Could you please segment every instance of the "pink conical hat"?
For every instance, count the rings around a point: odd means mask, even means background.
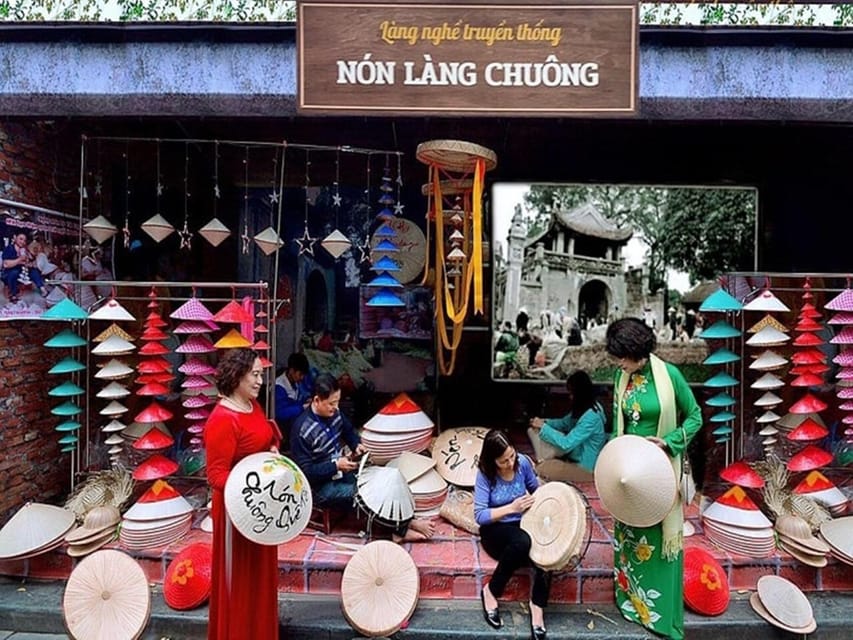
[[[848,325],[853,324],[853,311],[845,311],[843,312],[839,312],[832,315],[827,324],[834,325]]]
[[[215,398],[205,396],[204,393],[200,395],[190,396],[183,401],[182,404],[185,408],[201,408],[216,402]]]
[[[853,379],[853,367],[843,367],[836,373],[836,378],[844,380]]]
[[[853,326],[844,326],[839,333],[834,336],[830,341],[831,343],[836,344],[853,344]]]
[[[213,314],[197,298],[193,297],[172,313],[170,314],[170,318],[182,320],[213,321]]]
[[[842,291],[825,305],[825,308],[835,311],[853,311],[853,290],[848,288]]]
[[[188,357],[185,363],[179,366],[178,370],[182,373],[195,376],[215,374],[216,368],[204,361],[194,357]]]
[[[841,388],[837,391],[836,395],[838,398],[846,400],[853,399],[853,387],[844,387],[846,388]]]
[[[214,384],[208,380],[200,376],[187,376],[180,386],[183,388],[190,388],[195,389],[209,387],[214,386]]]
[[[265,351],[270,349],[270,345],[266,341],[262,340],[258,340],[252,345],[252,349],[258,351]]]
[[[806,393],[802,398],[789,408],[789,413],[800,414],[817,413],[826,409],[828,405],[827,404],[810,393]]]
[[[194,409],[184,414],[184,418],[188,420],[197,421],[201,420],[202,421],[207,419],[211,412],[208,409],[200,408],[198,409]]]
[[[853,401],[847,401],[839,405],[839,409],[843,411],[853,411]]]
[[[219,326],[215,323],[211,321],[205,321],[189,320],[181,323],[172,331],[177,334],[190,334],[209,333],[218,330]]]
[[[267,333],[268,331],[268,327],[264,324],[258,324],[258,325],[254,327],[255,334],[256,333]]]
[[[215,352],[216,348],[210,340],[209,338],[200,334],[193,334],[183,344],[176,349],[176,352],[181,353],[208,353]]]
[[[193,424],[188,427],[188,431],[193,434],[198,434],[203,433],[205,422],[198,422]]]

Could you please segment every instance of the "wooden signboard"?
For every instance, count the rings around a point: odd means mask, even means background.
[[[348,115],[382,115],[573,116],[628,116],[636,114],[637,96],[638,2],[626,1],[556,2],[552,0],[507,2],[503,0],[455,2],[424,0],[416,2],[304,0],[298,1],[298,111],[307,114]]]

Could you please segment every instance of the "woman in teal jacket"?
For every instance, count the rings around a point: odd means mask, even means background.
[[[561,419],[532,418],[528,432],[539,462],[536,468],[537,475],[546,480],[573,482],[592,481],[594,468],[598,455],[605,443],[605,414],[603,408],[595,399],[593,383],[585,371],[577,371],[567,379],[566,386],[571,399],[571,411]]]

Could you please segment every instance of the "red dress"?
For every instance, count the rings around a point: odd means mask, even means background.
[[[208,639],[213,640],[277,640],[279,636],[278,607],[278,578],[277,547],[257,544],[243,537],[231,524],[224,507],[224,488],[230,470],[247,455],[268,450],[280,444],[278,436],[258,403],[253,401],[253,410],[250,414],[236,412],[218,403],[208,418],[204,432],[207,460],[206,464],[208,481],[213,491],[212,502],[213,535],[212,558],[212,584],[209,608]],[[230,589],[228,582],[229,566],[230,570]]]

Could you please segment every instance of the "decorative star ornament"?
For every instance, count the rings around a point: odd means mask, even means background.
[[[194,234],[188,229],[188,226],[186,220],[183,229],[179,231],[180,243],[180,249],[184,249],[191,250],[191,242]]]
[[[304,229],[303,236],[294,240],[297,244],[299,248],[298,255],[301,256],[306,253],[310,254],[313,258],[314,254],[314,245],[318,239],[310,236],[307,224]]]
[[[403,185],[402,176],[398,174],[397,179],[396,177],[396,182],[401,188]]]
[[[357,247],[359,252],[359,264],[369,263],[371,250],[369,236],[365,236],[364,242]]]
[[[404,206],[406,206],[399,202],[395,204],[394,209],[394,214],[397,216],[402,216],[403,212]]]
[[[99,196],[102,194],[102,183],[100,177],[96,179],[95,188],[95,194]]]
[[[129,226],[129,221],[130,220],[126,219],[124,227],[122,228],[123,240],[123,244],[125,248],[129,248],[131,239],[131,234]]]
[[[279,199],[279,194],[274,190],[273,190],[270,196],[270,203],[273,204],[278,203]]]
[[[335,193],[332,197],[333,206],[336,207],[340,207],[342,202],[342,199],[339,193]]]
[[[214,192],[215,198],[219,199],[221,196],[220,188],[218,184],[218,183],[214,185]]]
[[[158,196],[162,195],[163,193],[163,186],[159,181],[156,186],[156,191]]]
[[[244,225],[243,233],[240,235],[241,241],[241,250],[244,255],[248,254],[251,241],[248,231],[248,226]]]

